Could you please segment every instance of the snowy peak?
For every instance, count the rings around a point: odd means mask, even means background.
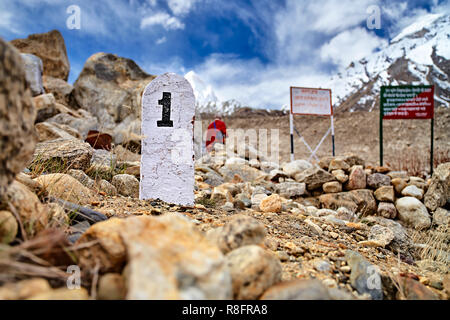
[[[189,72],[185,74],[185,78],[189,81],[194,91],[194,96],[195,94],[197,104],[204,105],[211,103],[217,103],[218,99],[211,85],[207,84],[193,71],[189,71]]]
[[[185,74],[185,78],[189,81],[193,89],[196,100],[196,109],[197,113],[220,114],[224,115],[228,115],[234,113],[238,109],[242,108],[242,104],[234,99],[225,101],[220,101],[214,91],[211,85],[206,83],[193,71],[189,71],[189,72]]]
[[[450,75],[450,14],[430,14],[424,16],[413,24],[404,29],[387,45],[383,47],[378,51],[357,62],[352,63],[349,67],[342,71],[336,76],[332,77],[328,85],[333,89],[333,99],[335,107],[345,111],[366,110],[371,111],[378,106],[379,92],[382,85],[422,84],[435,84],[435,98],[437,106],[450,106],[450,87],[449,83]]]

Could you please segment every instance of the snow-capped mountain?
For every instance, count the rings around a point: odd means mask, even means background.
[[[450,107],[450,14],[429,14],[422,17],[412,24],[404,29],[386,45],[370,55],[359,61],[352,62],[349,66],[331,77],[328,83],[323,83],[321,87],[331,88],[333,95],[333,106],[340,111],[351,111],[362,110],[371,111],[379,106],[379,94],[381,86],[385,85],[420,84],[435,84],[435,106],[441,106]],[[212,86],[204,83],[193,70],[184,75],[193,87],[197,102],[197,111],[201,113],[212,113],[231,114],[243,107],[237,100],[220,101],[214,92]],[[284,105],[280,111],[288,111],[290,106]]]
[[[196,98],[196,113],[202,113],[217,114],[228,115],[233,113],[237,110],[243,107],[241,103],[233,99],[232,100],[222,101],[219,100],[210,84],[206,84],[194,71],[190,71],[183,76],[189,81],[194,91],[194,94]]]
[[[428,14],[403,30],[384,47],[360,61],[351,63],[347,68],[331,78],[328,87],[332,88],[334,106],[342,110],[366,110],[370,111],[377,107],[380,87],[384,85],[423,84],[435,84],[435,98],[436,106],[450,107],[450,14]]]

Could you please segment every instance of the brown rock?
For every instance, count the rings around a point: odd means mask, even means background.
[[[373,196],[372,191],[365,189],[360,189],[347,192],[343,192],[332,194],[324,194],[319,197],[319,201],[322,207],[334,210],[344,207],[348,209],[354,213],[359,213],[363,216],[373,214],[375,214],[377,209],[376,202]]]
[[[329,173],[318,167],[314,167],[306,169],[302,172],[295,175],[295,180],[299,182],[305,183],[307,187],[307,190],[313,190],[321,187],[324,183],[335,180],[334,176]]]
[[[321,158],[318,164],[318,166],[324,170],[328,170],[330,162],[335,158],[331,156],[327,156],[322,158]]]
[[[74,203],[83,205],[88,204],[94,199],[94,195],[92,191],[83,185],[77,180],[73,177],[67,174],[56,173],[54,174],[41,175],[34,180],[40,183],[43,189],[47,191],[49,195]]]
[[[348,177],[343,170],[334,170],[330,173],[336,178],[336,180],[342,183],[344,183],[348,181]]]
[[[131,166],[133,167],[129,167],[125,169],[125,174],[127,174],[132,175],[136,177],[140,177],[140,166]]]
[[[379,188],[374,192],[375,197],[378,201],[389,202],[393,202],[395,201],[394,188],[391,186],[383,186]]]
[[[379,173],[373,173],[375,174],[368,175],[367,178],[367,184],[370,188],[377,189],[381,187],[382,186],[390,186],[391,184],[391,180],[389,176]]]
[[[99,263],[101,272],[121,272],[127,260],[125,245],[121,236],[121,232],[125,223],[125,220],[117,218],[111,218],[111,219],[92,225],[82,236],[77,243],[81,244],[92,241],[96,241],[99,242],[90,247],[82,249],[77,252],[80,267],[83,269],[85,268],[91,270],[95,267],[97,262]]]
[[[390,172],[386,174],[392,179],[399,178],[403,179],[408,180],[409,176],[406,171],[390,171]]]
[[[22,171],[31,160],[37,139],[37,135],[34,126],[36,111],[32,99],[29,87],[22,64],[23,63],[19,52],[9,44],[0,39],[0,113],[2,116],[0,118],[0,196],[4,194],[9,185],[14,179],[16,174]]]
[[[434,293],[431,289],[429,289],[424,285],[417,281],[409,277],[402,277],[400,283],[402,287],[406,300],[439,300],[438,295]]]
[[[14,240],[17,234],[18,230],[18,226],[17,222],[12,213],[8,211],[0,210],[0,244],[8,244]]]
[[[33,160],[31,167],[39,171],[52,172],[60,172],[65,169],[76,169],[85,170],[89,168],[93,152],[93,150],[89,144],[80,141],[76,139],[58,139],[56,140],[48,141],[37,144]]]
[[[127,174],[120,174],[114,176],[111,183],[117,190],[118,193],[124,196],[128,196],[134,198],[139,198],[139,182],[134,176]]]
[[[282,207],[281,198],[276,194],[272,194],[272,195],[268,197],[263,199],[260,204],[260,210],[263,212],[274,212],[276,213],[281,212]]]
[[[226,256],[227,264],[231,274],[234,299],[243,300],[257,299],[262,295],[264,291],[281,280],[281,274],[282,270],[281,265],[277,257],[268,251],[254,245],[242,247],[232,251]]]
[[[351,167],[352,167],[356,165],[363,166],[363,167],[365,166],[365,162],[363,159],[356,155],[351,153],[347,153],[342,156],[339,156]]]
[[[425,205],[429,210],[434,211],[439,207],[444,207],[445,205],[450,203],[450,161],[439,165],[435,170],[432,177],[430,185],[424,197],[424,201]]]
[[[99,190],[106,193],[107,195],[112,196],[116,196],[117,194],[117,189],[110,183],[107,180],[101,179],[99,183],[98,181],[98,186]]]
[[[44,75],[62,79],[67,81],[69,74],[70,66],[63,37],[60,32],[56,30],[52,30],[52,31],[40,34],[33,34],[24,39],[20,39],[12,40],[11,43],[23,53],[29,53],[38,56],[42,60],[44,68]]]
[[[327,193],[337,193],[342,191],[342,186],[340,182],[336,181],[332,181],[330,182],[324,183],[322,187],[324,192]]]
[[[100,277],[98,285],[98,298],[101,300],[121,300],[125,299],[126,295],[126,289],[124,280],[121,274],[115,273],[108,273]]]
[[[39,138],[39,142],[43,142],[52,140],[61,139],[67,140],[70,139],[78,139],[82,137],[72,129],[72,130],[66,126],[54,123],[42,122],[36,124],[35,127]]]
[[[56,102],[60,103],[67,106],[73,106],[73,86],[62,79],[43,75],[43,84],[46,92],[51,93],[54,95]]]
[[[39,200],[37,196],[24,185],[16,181],[14,181],[9,187],[5,195],[4,203],[2,201],[1,207],[9,210],[8,203],[15,209],[23,224],[27,226],[25,229],[28,235],[32,236],[46,228],[48,221],[48,217],[44,207]]]
[[[349,176],[349,180],[346,184],[346,189],[348,190],[365,189],[366,185],[366,174],[364,171],[362,166],[353,166],[350,172]]]
[[[228,164],[219,169],[219,173],[223,176],[226,182],[229,182],[233,180],[236,174],[244,181],[253,181],[258,179],[265,175],[263,172],[255,168],[242,164]]]
[[[343,171],[350,169],[350,167],[347,162],[346,162],[342,159],[338,158],[334,158],[336,159],[331,160],[328,169],[328,171],[339,170],[345,170]]]
[[[93,225],[82,235],[77,244],[93,241],[98,241],[91,246],[83,248],[78,251],[79,264],[82,269],[90,269],[98,263],[100,267],[100,272],[120,272],[127,265],[124,271],[124,278],[127,289],[127,299],[229,299],[231,295],[231,280],[222,253],[196,230],[194,224],[174,214],[159,217],[141,216],[124,219],[113,218]]]
[[[395,190],[398,195],[400,195],[403,189],[407,186],[407,182],[405,179],[401,178],[395,178],[391,180],[391,184],[393,185]]]
[[[33,278],[24,280],[14,283],[8,283],[1,287],[0,288],[0,300],[19,300],[26,299],[44,292],[52,290],[47,280],[40,278]]]
[[[220,231],[217,236],[217,244],[223,253],[227,253],[242,246],[251,245],[257,245],[262,243],[266,235],[265,225],[250,216],[240,215],[234,215],[231,219]]]
[[[376,172],[379,173],[385,174],[391,171],[392,170],[388,167],[384,166],[376,166],[375,169]]]
[[[437,225],[446,225],[450,224],[450,211],[443,208],[437,208],[433,214],[433,223]]]
[[[397,211],[395,206],[393,203],[387,202],[380,202],[378,205],[378,209],[377,211],[378,215],[379,215],[385,218],[391,219],[395,219],[397,215]]]
[[[111,134],[114,138],[116,143],[124,143],[131,139],[132,134],[136,135],[140,135],[141,97],[143,91],[148,83],[156,77],[145,73],[134,61],[111,54],[105,53],[98,53],[91,56],[86,62],[79,76],[74,85],[73,95],[76,102],[79,106],[102,120],[103,127],[104,132]],[[127,130],[132,130],[126,134]]]

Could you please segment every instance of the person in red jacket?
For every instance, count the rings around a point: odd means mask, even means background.
[[[225,144],[226,136],[227,138],[226,126],[225,124],[220,116],[216,116],[214,121],[208,126],[206,140],[206,149],[209,153],[211,151],[215,143],[220,143]]]

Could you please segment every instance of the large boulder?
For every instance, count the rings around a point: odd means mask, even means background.
[[[439,165],[435,170],[431,179],[431,183],[424,197],[424,201],[425,205],[429,210],[434,211],[439,207],[444,207],[445,205],[450,203],[450,161]]]
[[[365,189],[360,189],[347,192],[324,194],[319,197],[320,204],[324,208],[335,210],[339,209],[340,207],[344,207],[355,213],[361,214],[363,216],[374,214],[377,212],[377,207],[375,199],[372,191]]]
[[[430,227],[431,223],[430,215],[428,213],[427,209],[423,203],[417,199],[413,197],[404,197],[397,200],[395,204],[398,211],[398,216],[400,220],[404,222],[408,225],[416,229],[421,230]]]
[[[77,243],[81,244],[95,240],[93,245],[83,247],[78,251],[79,263],[82,269],[91,269],[98,263],[101,272],[120,272],[126,264],[124,275],[128,299],[227,299],[231,298],[231,281],[230,274],[226,267],[224,256],[216,246],[211,244],[203,235],[196,230],[194,224],[177,215],[167,215],[160,217],[141,216],[124,219],[113,218],[109,220],[95,224],[84,233]]]
[[[37,135],[34,126],[36,111],[31,96],[31,92],[25,77],[25,72],[23,68],[23,62],[19,52],[14,48],[0,38],[0,148],[0,196],[5,193],[7,187],[13,180],[16,174],[22,171],[31,160],[37,139]]]
[[[33,34],[24,39],[15,39],[10,42],[23,53],[28,53],[39,57],[43,63],[43,73],[46,75],[62,79],[67,81],[69,75],[70,67],[69,61],[64,40],[60,32],[56,30],[53,30],[49,32],[40,34]]]
[[[43,67],[42,60],[38,57],[34,55],[22,53],[21,55],[24,65],[25,72],[26,78],[30,86],[31,91],[33,96],[36,96],[44,93],[43,82],[42,77],[43,71]]]
[[[80,107],[87,110],[99,119],[104,126],[103,130],[114,136],[114,132],[118,123],[127,122],[127,127],[120,130],[126,130],[131,126],[136,131],[135,134],[140,134],[140,127],[138,119],[141,117],[141,95],[147,84],[156,77],[144,72],[134,61],[111,54],[105,53],[98,53],[91,56],[86,62],[79,76],[74,85],[73,95],[76,102]]]

